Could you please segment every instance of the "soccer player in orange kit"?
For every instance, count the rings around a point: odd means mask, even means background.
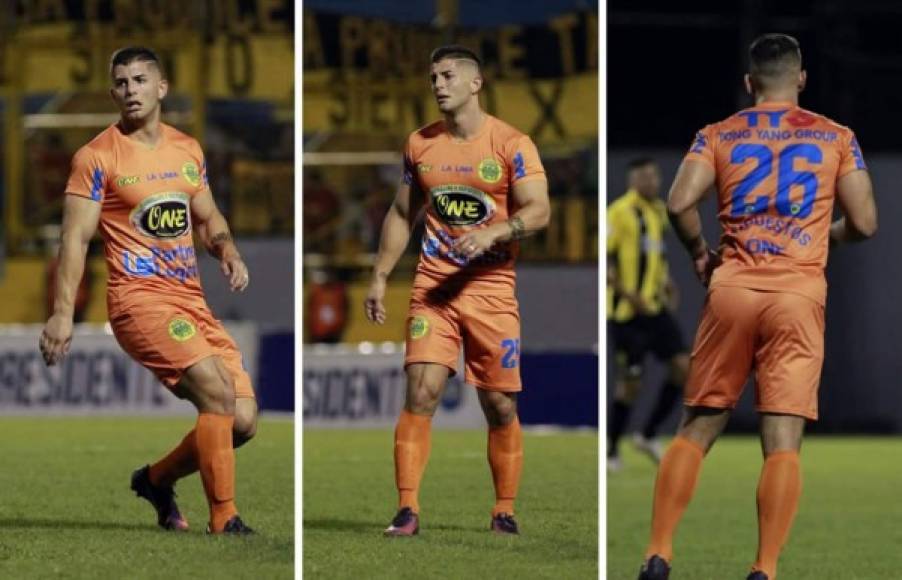
[[[256,429],[257,406],[249,375],[243,370],[239,349],[206,305],[198,273],[192,231],[196,231],[209,252],[218,259],[233,291],[243,291],[249,283],[249,274],[208,186],[204,156],[196,140],[161,122],[161,102],[169,88],[155,52],[143,47],[127,47],[114,52],[111,61],[112,96],[122,118],[80,149],[74,156],[66,193],[54,313],[46,323],[39,345],[47,365],[55,364],[68,352],[73,332],[72,312],[75,293],[83,272],[88,243],[100,226],[109,274],[107,301],[110,323],[121,348],[156,375],[174,394],[193,403],[199,412],[195,428],[164,459],[133,472],[131,488],[155,507],[160,527],[182,530],[188,527],[174,500],[173,484],[179,479],[199,470],[211,513],[207,532],[241,534],[253,531],[241,520],[234,502],[234,447],[250,440]]]
[[[518,251],[517,240],[547,227],[550,214],[547,181],[535,146],[529,137],[481,110],[478,95],[483,83],[478,55],[463,46],[444,46],[431,54],[431,88],[444,118],[410,134],[405,150],[403,179],[383,224],[379,249],[365,305],[366,316],[375,323],[384,323],[387,314],[383,302],[387,278],[405,249],[420,210],[425,206],[425,231],[408,314],[405,363],[407,386],[405,403],[396,427],[394,451],[396,482],[399,494],[398,512],[385,533],[391,536],[410,536],[419,532],[418,488],[429,456],[431,421],[450,373],[455,373],[461,346],[465,354],[465,380],[475,385],[488,425],[488,455],[496,496],[490,528],[498,533],[518,534],[513,508],[522,468],[522,436],[517,414],[517,394],[521,389],[519,368],[520,326],[513,265]]]
[[[800,447],[806,419],[817,420],[817,394],[822,364],[826,283],[824,274],[829,244],[865,239],[876,233],[877,217],[870,178],[853,131],[826,118],[798,107],[798,96],[807,81],[797,40],[784,34],[765,34],[750,45],[750,68],[745,84],[756,105],[699,131],[676,176],[669,195],[668,210],[676,231],[693,260],[696,274],[709,289],[693,350],[685,394],[685,411],[677,436],[661,461],[655,487],[651,537],[639,580],[668,579],[673,538],[678,523],[693,494],[703,458],[725,426],[751,370],[755,370],[757,412],[761,413],[761,436],[764,461],[757,492],[759,544],[748,580],[775,580],[778,558],[796,513],[801,492]],[[718,253],[711,252],[702,234],[698,204],[711,186],[716,186],[722,234]],[[838,201],[844,217],[831,224],[834,200]]]

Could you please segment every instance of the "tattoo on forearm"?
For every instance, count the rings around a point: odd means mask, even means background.
[[[208,248],[209,253],[217,258],[221,257],[222,249],[225,243],[233,241],[233,238],[229,232],[220,232],[211,237],[209,241]]]
[[[511,239],[514,240],[520,239],[526,236],[526,228],[524,223],[522,219],[518,216],[514,216],[508,220],[508,224],[511,230]]]

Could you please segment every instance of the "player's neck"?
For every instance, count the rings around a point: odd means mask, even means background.
[[[755,94],[755,102],[756,106],[770,104],[779,103],[783,104],[788,103],[798,107],[798,91],[793,91],[791,92],[787,91],[785,92],[761,93]]]
[[[445,122],[447,130],[453,138],[466,141],[471,139],[478,135],[487,116],[480,108],[477,101],[474,100],[458,110],[445,115]]]
[[[119,124],[124,135],[131,139],[150,147],[154,147],[159,144],[162,137],[162,133],[159,113],[157,112],[140,121],[136,122],[121,118]]]

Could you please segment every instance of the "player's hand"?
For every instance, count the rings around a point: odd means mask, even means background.
[[[458,255],[470,260],[478,257],[484,253],[495,244],[497,238],[495,232],[490,228],[483,228],[471,231],[457,238],[452,245],[452,250]]]
[[[236,253],[222,257],[220,264],[221,270],[228,279],[231,292],[239,291],[243,292],[249,284],[249,273],[247,268],[241,257]]]
[[[709,286],[714,269],[720,265],[721,259],[718,253],[711,249],[706,248],[704,252],[693,258],[695,272],[699,280],[705,287]]]
[[[386,317],[386,310],[383,302],[386,288],[386,281],[378,275],[373,278],[371,283],[364,303],[365,313],[368,320],[379,325],[384,324]]]
[[[60,314],[54,314],[46,323],[39,341],[39,347],[45,362],[48,366],[52,366],[61,360],[69,351],[71,344],[73,329],[73,317]]]

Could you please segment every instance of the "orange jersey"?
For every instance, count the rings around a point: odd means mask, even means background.
[[[178,293],[179,298],[192,297],[203,299],[192,235],[190,202],[192,197],[208,188],[204,157],[197,141],[175,129],[161,123],[161,139],[156,147],[151,148],[122,134],[117,125],[112,125],[79,150],[74,156],[66,193],[91,199],[101,204],[100,231],[104,241],[105,254],[109,272],[109,290],[127,292],[139,289],[156,293]]]
[[[828,253],[829,231],[837,181],[849,172],[866,168],[857,140],[850,129],[790,103],[761,103],[739,112],[725,120],[708,126],[698,133],[685,159],[706,162],[715,169],[720,224],[723,230],[720,247],[723,264],[714,271],[710,287],[721,285],[799,293],[824,305],[826,296],[825,267]]]
[[[498,244],[477,258],[470,260],[456,254],[451,247],[457,237],[474,228],[482,228],[508,219],[517,209],[513,206],[512,187],[518,183],[545,178],[545,173],[535,146],[529,137],[488,114],[478,135],[467,142],[458,142],[447,132],[444,121],[433,123],[411,134],[407,142],[404,157],[404,179],[413,189],[413,196],[419,190],[425,197],[426,215],[422,249],[414,283],[414,288],[427,289],[452,284],[472,294],[512,293],[515,281],[513,265],[519,249],[515,241]]]

